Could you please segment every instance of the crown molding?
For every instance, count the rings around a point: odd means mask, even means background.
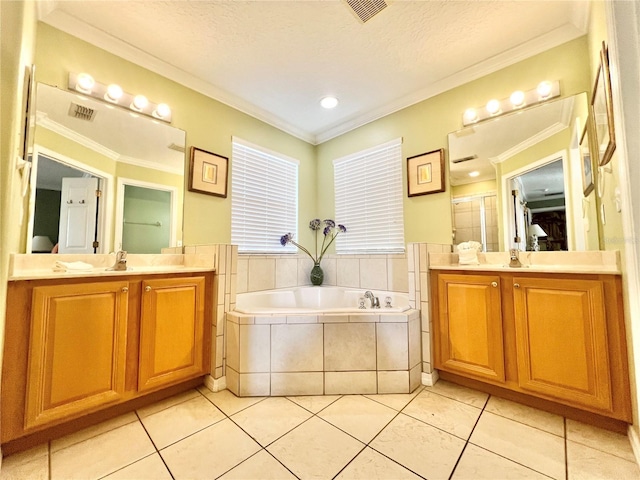
[[[184,165],[180,166],[181,167],[166,165],[162,165],[156,162],[149,161],[127,156],[120,156],[117,161],[120,163],[123,163],[144,168],[151,169],[167,173],[179,175],[184,176]]]
[[[557,121],[556,123],[539,132],[513,147],[490,159],[491,163],[495,165],[496,164],[501,163],[544,140],[566,129],[567,125]]]

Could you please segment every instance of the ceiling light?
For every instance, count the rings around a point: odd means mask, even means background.
[[[468,108],[464,113],[464,119],[465,123],[473,123],[477,121],[478,119],[478,115],[476,109],[472,108]]]
[[[90,94],[95,83],[95,82],[92,76],[86,73],[80,73],[77,77],[76,90],[86,94]]]
[[[143,110],[147,107],[148,103],[148,99],[143,95],[136,95],[133,99],[132,103],[131,104],[131,108],[139,112]]]
[[[168,105],[164,103],[160,103],[153,112],[152,115],[157,118],[161,119],[166,117],[171,113],[171,109]]]
[[[113,103],[117,103],[120,98],[122,97],[124,92],[120,86],[116,84],[111,84],[107,86],[107,90],[104,96],[105,100]]]
[[[525,94],[523,91],[519,90],[514,92],[513,92],[510,97],[511,104],[516,108],[519,108],[525,105]]]
[[[327,96],[327,97],[322,98],[320,102],[321,106],[326,109],[330,109],[335,108],[338,104],[338,99],[336,98],[331,96]]]
[[[491,115],[496,115],[501,112],[500,111],[500,103],[497,99],[493,99],[488,102],[486,106],[487,112]]]
[[[468,175],[471,177],[477,177],[481,174],[480,173],[479,171],[472,171],[471,173],[470,171]]]
[[[542,81],[537,87],[537,91],[539,95],[540,99],[545,99],[549,97],[551,95],[552,91],[552,83],[548,81]]]

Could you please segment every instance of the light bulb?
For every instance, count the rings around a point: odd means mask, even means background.
[[[147,98],[143,95],[138,95],[136,96],[135,96],[131,105],[133,109],[137,111],[141,111],[148,106],[148,102]]]
[[[123,90],[119,85],[115,84],[111,84],[107,87],[107,91],[105,95],[105,100],[115,103],[123,96]]]
[[[512,104],[515,108],[518,108],[524,106],[525,96],[524,92],[520,90],[513,92],[510,97],[510,100]]]
[[[170,107],[167,104],[163,103],[159,103],[153,113],[153,117],[154,116],[161,119],[166,117],[170,115],[171,111]]]
[[[92,76],[86,73],[80,73],[77,77],[77,82],[76,89],[83,93],[90,94],[95,82]]]
[[[486,108],[487,112],[491,115],[495,115],[499,113],[500,113],[500,102],[496,99],[492,99],[487,103]]]
[[[331,96],[327,96],[327,97],[322,98],[320,102],[321,106],[326,109],[330,109],[335,108],[338,104],[338,99],[336,98]]]
[[[480,173],[479,171],[472,171],[471,173],[470,171],[468,175],[471,177],[477,177],[481,174]]]
[[[551,82],[547,81],[542,81],[537,87],[537,91],[539,95],[540,99],[545,99],[549,97],[551,95],[552,91],[552,86]]]
[[[473,108],[468,108],[464,113],[463,118],[465,123],[472,123],[477,121],[478,120],[478,116],[477,111]]]

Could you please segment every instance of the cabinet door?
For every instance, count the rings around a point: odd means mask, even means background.
[[[206,373],[204,363],[204,307],[205,281],[204,277],[191,277],[187,278],[147,280],[143,281],[138,382],[138,391],[144,391],[153,389]]]
[[[471,377],[501,382],[505,381],[504,353],[500,287],[500,277],[495,275],[472,275],[438,274],[438,330],[436,350],[436,367],[441,369]]]
[[[33,301],[29,350],[28,379],[26,397],[25,429],[75,417],[121,398],[124,392],[125,379],[128,285],[126,281],[106,282],[34,287],[32,297]]]
[[[514,281],[514,304],[518,374],[518,383],[521,388],[578,406],[586,406],[610,410],[612,405],[606,320],[603,284],[600,280],[531,278],[515,277]]]

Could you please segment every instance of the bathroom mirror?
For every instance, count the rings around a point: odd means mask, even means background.
[[[38,83],[36,97],[37,108],[28,223],[26,235],[26,252],[106,253],[122,249],[134,253],[160,253],[160,248],[182,245],[182,215],[186,133],[167,124],[73,92]]]
[[[476,124],[449,134],[449,161],[453,208],[454,244],[470,240],[480,241],[486,251],[502,251],[515,247],[524,250],[581,250],[598,248],[597,239],[589,241],[591,235],[583,220],[584,212],[579,150],[580,136],[588,114],[588,105],[586,92],[577,95],[529,107]]]

